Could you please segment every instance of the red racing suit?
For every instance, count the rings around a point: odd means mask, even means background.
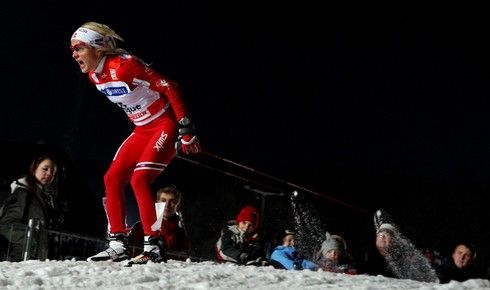
[[[126,210],[124,195],[124,187],[130,182],[136,198],[145,235],[154,236],[159,233],[151,230],[151,226],[156,220],[156,215],[154,207],[155,199],[151,186],[155,179],[168,165],[176,153],[174,145],[177,139],[178,131],[178,120],[188,116],[186,107],[182,99],[180,91],[176,83],[167,79],[134,56],[126,54],[104,56],[94,71],[90,71],[88,75],[99,91],[103,93],[114,103],[123,109],[130,120],[135,124],[135,128],[128,138],[119,147],[109,168],[104,177],[104,182],[106,193],[106,209],[111,233],[125,233],[130,232],[125,222]]]

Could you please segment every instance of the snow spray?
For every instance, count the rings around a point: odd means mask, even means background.
[[[314,208],[305,200],[301,194],[294,190],[291,196],[291,207],[293,212],[295,235],[296,242],[295,247],[302,256],[307,259],[314,260],[317,251],[319,250],[322,243],[325,238],[325,234],[326,230],[323,229],[319,216]]]
[[[435,270],[431,267],[430,263],[427,259],[413,244],[410,240],[403,235],[388,215],[379,210],[375,213],[374,220],[375,228],[377,233],[388,232],[391,236],[391,243],[387,250],[388,254],[384,256],[388,266],[396,277],[402,279],[410,279],[425,282],[437,282],[438,280]]]

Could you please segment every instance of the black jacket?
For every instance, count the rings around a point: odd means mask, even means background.
[[[482,278],[483,276],[479,269],[473,265],[471,265],[465,269],[460,269],[456,266],[452,258],[444,259],[440,266],[437,267],[436,271],[440,281],[440,283],[447,283],[453,280],[460,282],[467,281],[465,280],[473,279]]]
[[[30,219],[39,220],[39,230],[35,231],[31,251],[30,259],[38,259],[42,260],[48,258],[49,241],[45,228],[56,228],[58,224],[58,211],[55,203],[52,189],[48,187],[39,188],[36,192],[28,188],[24,179],[20,179],[12,183],[12,193],[4,202],[0,219],[0,238],[2,241],[2,258],[9,261],[18,261],[22,260],[25,248],[26,234],[26,228]]]
[[[216,244],[217,258],[218,260],[229,261],[241,264],[247,264],[252,261],[262,258],[265,259],[265,252],[257,234],[251,237],[244,237],[242,233],[239,231],[235,221],[230,221],[222,229],[221,235]]]

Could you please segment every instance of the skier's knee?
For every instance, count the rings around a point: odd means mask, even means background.
[[[137,188],[141,186],[148,186],[152,184],[154,184],[153,183],[160,173],[159,171],[147,170],[138,170],[140,171],[135,171],[131,177],[130,182],[130,183],[133,188]]]
[[[123,183],[120,176],[112,171],[109,170],[109,171],[105,173],[104,178],[104,184],[106,187],[106,188],[110,186],[117,186],[122,183]]]
[[[146,184],[151,184],[152,180],[150,175],[146,174],[138,174],[134,173],[130,180],[130,183],[132,187],[133,188],[139,188],[137,187],[148,185]]]

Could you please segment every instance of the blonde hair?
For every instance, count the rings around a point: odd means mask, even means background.
[[[96,49],[101,51],[105,54],[118,54],[127,53],[127,51],[117,46],[116,40],[124,42],[123,38],[118,35],[115,31],[108,26],[103,24],[91,21],[84,23],[81,27],[87,28],[96,32],[100,34],[106,38],[106,46]]]

